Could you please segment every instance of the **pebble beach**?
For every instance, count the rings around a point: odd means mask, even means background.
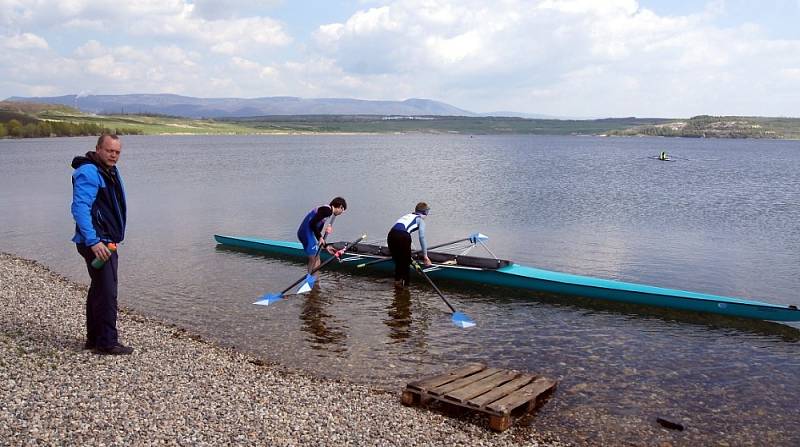
[[[131,356],[102,356],[84,349],[84,307],[87,285],[68,280],[39,263],[0,252],[0,445],[298,445],[454,446],[560,446],[565,444],[551,435],[539,434],[532,425],[520,424],[500,434],[489,431],[488,422],[479,416],[450,416],[435,411],[401,406],[399,392],[387,392],[352,383],[310,376],[231,349],[219,347],[179,327],[140,315],[124,306],[130,297],[121,296],[118,324],[121,342],[137,349]]]

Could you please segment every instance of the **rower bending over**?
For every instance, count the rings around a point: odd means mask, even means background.
[[[305,252],[308,257],[308,272],[311,273],[320,263],[319,253],[323,247],[332,255],[335,251],[332,246],[326,247],[324,237],[331,233],[333,229],[332,225],[336,217],[340,215],[346,210],[347,206],[345,199],[341,197],[336,197],[327,205],[323,205],[315,208],[308,212],[297,231],[297,237],[302,244]],[[326,226],[326,219],[332,215],[330,224]]]
[[[407,214],[398,219],[389,232],[387,238],[387,244],[395,265],[395,287],[404,287],[409,281],[411,258],[411,233],[417,231],[422,255],[425,266],[431,265],[431,262],[427,255],[427,246],[425,238],[425,219],[431,209],[425,202],[421,202],[416,205],[414,213]]]

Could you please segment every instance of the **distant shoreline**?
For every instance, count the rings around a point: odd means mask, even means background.
[[[759,138],[733,137],[714,137],[672,136],[637,134],[620,135],[592,134],[571,134],[565,135],[561,134],[503,133],[482,134],[474,133],[434,132],[419,131],[397,132],[311,132],[286,132],[257,132],[249,133],[229,132],[211,133],[171,132],[138,134],[145,136],[160,136],[164,137],[177,136],[262,136],[266,137],[273,136],[366,136],[389,135],[448,135],[471,136],[492,136],[515,135],[522,136],[526,135],[535,136],[568,136],[610,138],[636,138],[643,137],[673,139],[699,139],[732,140],[759,140],[782,141],[800,141],[800,136],[788,138],[773,138],[763,137]],[[12,137],[8,136],[0,137],[0,141],[7,140],[23,140],[37,138],[75,138],[100,136],[99,135],[70,135],[39,137]],[[120,135],[130,135],[121,132]]]
[[[291,115],[209,119],[198,119],[161,115],[96,115],[83,113],[66,107],[35,104],[21,106],[16,103],[5,103],[7,107],[19,107],[14,109],[0,109],[0,138],[96,135],[104,131],[121,134],[172,135],[385,135],[401,134],[476,135],[621,136],[647,136],[701,138],[791,140],[800,140],[800,118],[732,117],[698,116],[686,119],[637,118],[633,117],[584,120],[537,119],[512,117],[424,116],[340,115]]]

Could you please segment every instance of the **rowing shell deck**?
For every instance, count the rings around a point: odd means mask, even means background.
[[[514,420],[538,408],[555,389],[557,385],[556,381],[548,378],[538,377],[534,374],[488,367],[479,363],[471,363],[446,373],[409,383],[403,392],[401,400],[404,405],[409,406],[417,405],[426,406],[433,401],[456,406],[489,415],[489,425],[492,430],[500,432],[510,427]]]

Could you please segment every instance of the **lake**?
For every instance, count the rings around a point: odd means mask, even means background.
[[[351,240],[366,232],[368,241],[383,241],[391,224],[421,200],[432,205],[426,232],[430,246],[479,232],[489,235],[488,247],[501,258],[544,269],[785,304],[800,303],[800,141],[521,136],[404,135],[289,136],[126,136],[119,166],[127,185],[129,217],[126,240],[120,247],[120,304],[294,369],[398,391],[410,380],[462,363],[479,360],[498,367],[532,371],[560,380],[559,389],[531,423],[568,441],[596,444],[754,444],[799,445],[800,436],[795,428],[800,397],[800,325],[756,322],[494,288],[444,288],[449,301],[479,324],[466,331],[450,325],[448,309],[426,283],[415,281],[406,293],[395,291],[388,276],[322,272],[320,290],[266,308],[250,304],[263,294],[279,292],[304,273],[304,264],[218,248],[212,237],[217,233],[294,241],[298,224],[310,209],[340,195],[348,199],[348,211],[337,220],[333,240]],[[70,240],[72,234],[70,160],[94,147],[95,138],[0,140],[0,250],[40,261],[69,278],[88,284],[88,276]],[[684,432],[667,431],[654,422],[660,416],[686,424]],[[670,163],[654,160],[662,150],[674,157]]]

